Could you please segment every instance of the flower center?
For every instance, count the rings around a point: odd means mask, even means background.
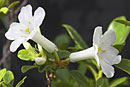
[[[31,33],[29,30],[29,28],[28,28],[24,30],[26,31],[24,32]]]

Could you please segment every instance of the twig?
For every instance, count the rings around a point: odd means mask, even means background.
[[[28,0],[24,0],[21,4],[14,12],[14,14],[16,14],[20,11],[21,7],[22,7],[27,4]]]
[[[48,87],[51,87],[51,81],[48,74],[48,71],[46,69],[46,78],[48,82]]]
[[[10,54],[10,53],[9,49],[5,55],[4,55],[0,61],[0,65],[2,65],[6,59]]]

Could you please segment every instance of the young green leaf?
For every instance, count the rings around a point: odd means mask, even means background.
[[[13,71],[7,71],[4,77],[3,76],[3,81],[4,83],[13,85],[14,80],[14,76],[12,72]]]
[[[22,65],[21,72],[24,73],[25,73],[29,70],[37,67],[38,66],[30,65],[24,65],[23,67]]]
[[[82,84],[87,85],[86,79],[85,76],[78,71],[74,70],[72,70],[71,73],[72,77],[78,82]]]
[[[10,10],[6,7],[2,7],[1,9],[0,7],[0,13],[7,14],[7,12]]]
[[[17,55],[18,55],[18,56],[21,60],[30,61],[35,61],[35,58],[37,58],[37,55],[33,54],[31,54],[29,50],[23,49],[19,51]]]
[[[119,78],[115,80],[110,83],[110,87],[115,87],[119,85],[128,80],[128,77],[122,77],[120,78]]]
[[[65,24],[61,25],[64,27],[65,27],[68,32],[70,36],[74,41],[76,45],[77,45],[79,49],[83,49],[88,47],[85,42],[75,29],[69,25]]]
[[[0,81],[1,81],[3,77],[4,77],[6,73],[6,69],[2,69],[1,71],[0,69]]]
[[[109,29],[114,29],[115,33],[116,31],[116,37],[117,35],[115,43],[112,45],[121,45],[125,44],[125,40],[126,40],[130,32],[130,27],[120,23],[119,23],[114,20],[122,20],[126,21],[126,18],[123,16],[119,17],[118,17],[113,20],[110,24],[108,28]]]
[[[8,0],[0,0],[0,8],[5,6],[7,4]]]
[[[21,2],[17,1],[14,1],[16,2],[11,3],[8,8],[10,9],[14,7]]]
[[[63,50],[67,49],[70,42],[70,39],[68,35],[66,34],[62,34],[58,35],[55,39],[54,42],[57,46],[58,48]]]
[[[116,67],[124,71],[130,75],[130,60],[128,59],[122,59],[122,61],[118,64],[115,65]]]
[[[16,86],[16,87],[20,87],[24,82],[24,81],[27,77],[26,75]]]

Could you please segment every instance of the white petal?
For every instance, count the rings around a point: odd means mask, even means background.
[[[113,64],[111,65],[115,64],[119,64],[121,61],[121,55],[119,55],[113,60]]]
[[[102,47],[102,50],[105,50],[104,54],[106,54],[117,55],[119,52],[117,49],[112,46],[105,46],[107,47]]]
[[[77,52],[71,53],[69,57],[71,62],[74,62],[86,59],[94,58],[95,56],[95,51],[94,47],[92,47],[88,48],[88,49]]]
[[[30,23],[32,20],[32,6],[31,5],[27,5],[27,6],[21,8],[21,10],[18,16],[18,18],[20,22],[21,23],[27,25],[29,21]]]
[[[24,34],[20,31],[20,29],[24,29],[23,30],[27,28],[27,27],[22,25],[19,23],[17,23],[13,22],[10,26],[9,30],[5,33],[5,37],[10,40],[14,40],[18,38],[22,35]]]
[[[102,27],[99,26],[95,28],[93,38],[93,45],[96,44],[94,45],[98,45],[98,44],[100,41],[102,33]]]
[[[116,64],[120,62],[121,60],[121,56],[120,56],[109,54],[107,54],[103,53],[99,55],[101,59],[102,60],[103,60],[110,65]]]
[[[36,32],[32,39],[34,41],[40,45],[46,50],[51,53],[55,52],[53,51],[58,51],[58,49],[55,44],[46,38],[38,32]]]
[[[95,50],[95,60],[97,61],[97,65],[100,66],[99,59],[98,54],[97,56],[98,52],[98,46],[96,45],[93,46]]]
[[[114,70],[113,66],[112,66],[108,64],[103,61],[99,61],[101,62],[101,66],[103,73],[107,76],[105,77],[110,78],[114,76]]]
[[[25,40],[22,38],[20,39],[15,40],[11,43],[10,48],[11,53],[12,52],[15,52],[18,48]]]
[[[45,12],[43,8],[42,7],[38,7],[34,13],[34,21],[33,19],[35,27],[38,28],[42,23],[45,16]]]
[[[106,31],[101,39],[101,40],[100,44],[104,46],[108,46],[113,44],[115,42],[116,38],[116,34],[113,29],[110,29]]]

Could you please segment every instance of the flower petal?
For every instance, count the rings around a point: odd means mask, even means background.
[[[105,53],[103,53],[99,55],[101,59],[102,60],[103,60],[110,65],[117,64],[121,61],[121,56],[114,55]]]
[[[101,66],[103,73],[107,76],[105,77],[110,78],[114,76],[114,68],[110,65],[104,62],[105,61],[99,61],[101,62]]]
[[[95,28],[93,38],[93,45],[96,44],[94,45],[98,45],[100,41],[102,33],[102,27],[99,26]]]
[[[117,58],[114,59],[112,65],[115,64],[119,64],[121,61],[121,55],[118,55]]]
[[[95,51],[94,47],[92,47],[88,48],[88,49],[77,52],[71,53],[69,57],[71,62],[74,62],[86,59],[94,58],[95,56]]]
[[[106,31],[101,39],[100,45],[101,44],[102,46],[106,46],[111,45],[115,42],[116,38],[116,34],[113,29],[110,29]]]
[[[104,54],[106,54],[117,55],[119,52],[117,49],[112,46],[105,46],[107,47],[102,47],[102,50],[105,50]]]
[[[12,52],[15,52],[18,48],[25,40],[26,39],[23,38],[15,40],[11,43],[10,47],[10,51]]]
[[[22,25],[19,23],[13,22],[10,26],[9,30],[5,33],[5,37],[10,40],[14,40],[18,38],[22,35],[25,34],[21,32],[20,29],[24,29],[23,30],[27,28],[27,27]]]
[[[33,19],[35,27],[37,28],[41,25],[43,20],[45,16],[45,12],[43,8],[42,7],[38,7],[34,13],[34,19]]]
[[[18,18],[20,22],[21,23],[27,25],[28,23],[28,22],[32,21],[32,6],[31,5],[27,5],[27,6],[21,8],[21,10],[18,16]]]
[[[98,54],[97,56],[98,52],[98,46],[96,45],[93,46],[95,50],[95,60],[97,61],[97,65],[100,66],[99,59]]]

